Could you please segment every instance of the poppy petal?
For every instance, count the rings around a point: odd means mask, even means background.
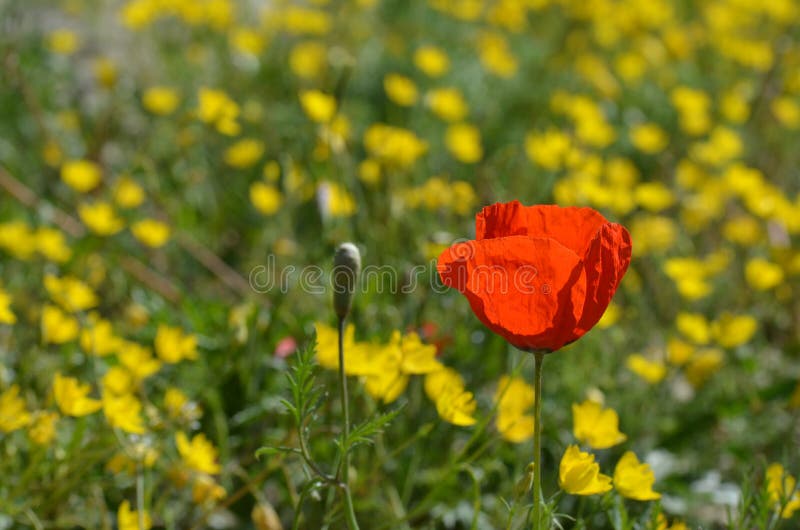
[[[458,243],[445,250],[439,257],[437,269],[445,285],[456,288],[467,297],[476,315],[488,327],[521,349],[554,351],[575,338],[572,334],[581,315],[586,294],[586,280],[583,262],[577,254],[554,239],[520,236],[512,236]]]
[[[581,317],[575,329],[576,338],[580,337],[595,325],[603,315],[629,265],[631,258],[632,245],[629,233],[623,226],[615,223],[607,223],[600,228],[592,239],[583,258],[585,268],[587,289],[585,303],[583,307]]]
[[[552,238],[582,256],[593,237],[602,226],[608,222],[599,212],[590,208],[582,207],[562,207],[554,205],[523,206],[518,200],[507,203],[497,203],[483,208],[476,216],[476,239],[480,240],[517,235]]]

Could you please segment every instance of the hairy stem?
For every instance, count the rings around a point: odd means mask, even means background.
[[[542,368],[544,357],[544,352],[535,352],[535,363],[534,386],[535,399],[534,408],[534,472],[533,495],[533,530],[541,530],[541,421],[541,398],[542,376]]]
[[[350,461],[349,454],[350,449],[349,442],[349,433],[350,427],[349,408],[343,344],[344,326],[345,317],[340,317],[338,321],[338,350],[340,389],[341,405],[344,419],[343,432],[342,457],[340,461],[340,473],[344,498],[346,519],[349,530],[358,530],[358,524],[355,515],[352,498],[350,493],[349,482],[349,465]]]

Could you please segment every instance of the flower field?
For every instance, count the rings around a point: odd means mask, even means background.
[[[524,529],[647,530],[800,528],[800,123],[800,3],[792,0],[0,0],[0,529]]]

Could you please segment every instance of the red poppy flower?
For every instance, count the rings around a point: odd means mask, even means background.
[[[476,240],[454,244],[439,256],[437,270],[445,285],[456,288],[467,297],[474,313],[489,328],[522,350],[552,352],[578,339],[595,325],[605,311],[629,265],[631,256],[631,241],[627,230],[621,225],[609,222],[599,213],[591,208],[563,207],[551,205],[525,206],[516,201],[488,206],[476,215]]]

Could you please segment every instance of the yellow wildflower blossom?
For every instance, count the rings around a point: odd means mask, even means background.
[[[612,478],[600,473],[599,465],[595,461],[594,455],[580,451],[577,445],[569,445],[560,461],[559,470],[559,486],[568,493],[578,495],[591,495],[604,493],[612,489]]]
[[[175,437],[176,445],[180,456],[185,466],[200,473],[205,473],[210,475],[214,475],[220,473],[220,467],[217,461],[218,454],[217,450],[211,442],[201,433],[196,435],[190,440],[184,432],[178,432]]]
[[[109,236],[115,234],[124,228],[124,221],[117,216],[113,208],[109,203],[100,201],[93,203],[83,203],[78,206],[78,214],[85,225],[94,233],[101,236]]]
[[[153,219],[147,218],[133,223],[130,228],[132,233],[137,240],[150,247],[155,248],[162,247],[169,240],[171,228],[166,223]]]
[[[175,89],[164,86],[154,86],[145,90],[142,96],[142,103],[145,109],[153,114],[161,116],[166,116],[173,113],[180,103],[180,95]]]
[[[66,376],[56,373],[53,382],[53,392],[55,400],[62,414],[69,416],[79,417],[91,414],[99,410],[102,406],[101,401],[87,397],[91,391],[91,387],[87,384],[80,383],[78,379]]]
[[[154,345],[156,353],[162,361],[173,364],[179,362],[184,359],[189,360],[195,360],[198,358],[197,347],[197,339],[195,335],[184,333],[182,329],[178,327],[173,327],[162,324],[158,327]]]
[[[620,459],[617,464],[614,471],[613,480],[614,487],[623,497],[641,501],[656,500],[662,496],[652,489],[655,479],[654,473],[648,464],[644,463],[640,463],[634,452],[628,450]]]
[[[43,307],[41,318],[42,339],[45,344],[63,344],[76,339],[79,333],[79,324],[77,319],[65,313],[56,306],[47,304]]]
[[[573,423],[573,433],[576,439],[594,449],[607,449],[625,441],[627,437],[619,431],[619,418],[615,410],[608,408],[604,409],[600,404],[590,400],[587,400],[580,404],[572,403]]]
[[[8,433],[27,426],[31,420],[31,416],[26,407],[24,399],[20,395],[20,387],[16,383],[0,394],[0,432]]]
[[[38,445],[45,446],[50,445],[55,438],[56,434],[56,428],[59,417],[58,413],[50,411],[38,411],[33,414],[31,423],[28,430],[28,436],[32,442]]]
[[[71,160],[64,163],[61,169],[61,177],[62,181],[75,190],[84,193],[90,191],[99,185],[102,178],[102,174],[100,166],[93,162],[86,160]]]

